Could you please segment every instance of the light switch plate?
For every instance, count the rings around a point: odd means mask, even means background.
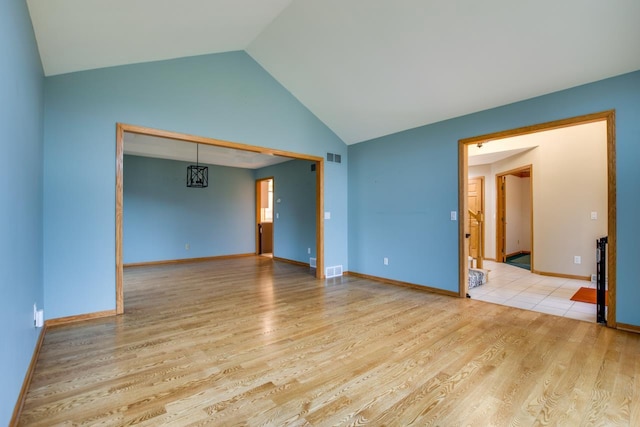
[[[451,211],[450,216],[451,221],[456,221],[457,219],[457,212],[455,211]]]

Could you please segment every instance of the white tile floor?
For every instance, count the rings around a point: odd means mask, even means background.
[[[569,299],[581,287],[595,287],[595,283],[586,281],[536,275],[527,270],[506,264],[489,261],[484,261],[483,269],[490,270],[489,281],[485,284],[469,290],[472,299],[483,301],[581,320],[596,323],[596,304],[576,302]]]

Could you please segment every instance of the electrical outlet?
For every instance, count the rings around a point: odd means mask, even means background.
[[[310,254],[311,254],[311,248],[308,248],[307,253]]]
[[[187,243],[185,245],[185,250],[189,250],[190,249],[190,245],[191,244]]]
[[[597,277],[596,274],[591,274],[591,282],[594,283],[597,281]]]
[[[383,264],[385,265],[389,265],[389,259],[386,257],[384,257],[383,260]]]
[[[574,264],[581,264],[581,256],[574,256]]]

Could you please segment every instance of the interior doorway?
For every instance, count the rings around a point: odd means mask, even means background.
[[[517,257],[528,258],[529,271],[533,269],[533,195],[532,164],[523,167],[496,174],[496,260],[503,263]]]
[[[256,254],[266,256],[273,256],[274,250],[273,207],[274,181],[273,177],[256,180]]]
[[[602,112],[549,122],[459,140],[459,210],[460,214],[459,233],[459,297],[467,296],[469,281],[469,270],[468,266],[469,246],[466,241],[469,235],[468,206],[468,169],[469,165],[468,150],[473,145],[481,147],[483,143],[571,127],[578,125],[584,125],[598,122],[603,124],[606,135],[606,152],[605,167],[606,181],[605,185],[606,191],[606,232],[608,239],[606,268],[607,272],[609,303],[606,316],[607,326],[616,328],[617,324],[616,316],[616,207],[615,118],[615,110],[611,110]],[[554,227],[563,224],[571,226],[574,221],[568,223],[555,221]],[[572,257],[573,264],[580,264],[580,256]],[[597,219],[597,212],[591,212],[591,219]],[[570,199],[564,200],[559,200],[560,203],[565,203]],[[564,276],[577,278],[578,276],[566,275]],[[553,202],[546,205],[553,206]],[[558,184],[564,184],[561,180]],[[545,272],[535,272],[541,274]]]
[[[115,280],[116,314],[124,314],[123,261],[123,192],[124,178],[123,174],[124,154],[124,133],[129,133],[156,137],[179,141],[243,151],[310,161],[315,163],[316,177],[315,186],[316,206],[316,278],[324,279],[324,223],[323,219],[324,205],[324,157],[303,154],[238,143],[193,135],[144,127],[140,126],[116,123],[116,169],[115,192],[116,201],[115,206],[115,247],[116,269]]]

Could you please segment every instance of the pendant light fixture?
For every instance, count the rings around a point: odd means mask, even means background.
[[[202,188],[208,187],[208,166],[199,166],[199,144],[197,144],[197,148],[196,165],[191,165],[187,167],[187,187]]]

